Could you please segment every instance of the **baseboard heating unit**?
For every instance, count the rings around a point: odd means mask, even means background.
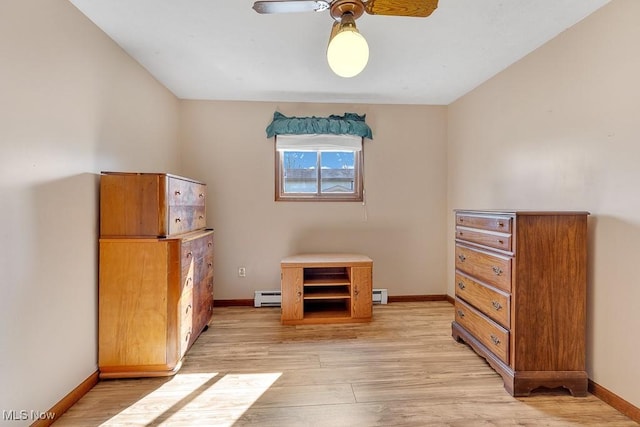
[[[254,302],[254,307],[277,307],[281,306],[281,290],[264,290],[262,291],[255,291]]]
[[[261,291],[255,291],[254,300],[254,307],[277,307],[281,306],[281,290],[263,290]],[[387,289],[373,289],[372,296],[373,304],[387,304],[388,298]]]
[[[387,304],[388,298],[388,296],[387,289],[373,289],[372,296],[373,300],[373,304]]]

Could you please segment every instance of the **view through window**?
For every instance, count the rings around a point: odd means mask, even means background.
[[[362,150],[312,149],[306,146],[304,150],[296,149],[278,149],[276,165],[276,200],[317,200],[362,201]]]

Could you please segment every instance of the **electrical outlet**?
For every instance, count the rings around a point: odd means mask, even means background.
[[[239,267],[238,270],[238,276],[241,277],[246,277],[246,268],[244,267]]]

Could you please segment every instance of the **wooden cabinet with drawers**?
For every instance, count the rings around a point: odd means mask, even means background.
[[[456,340],[466,342],[502,376],[506,390],[514,396],[528,396],[532,390],[542,387],[550,388],[565,387],[575,396],[586,395],[588,382],[585,366],[587,212],[476,211],[457,210],[455,236],[455,319],[452,325],[452,335]]]
[[[206,327],[211,317],[213,305],[213,231],[204,228],[206,186],[202,183],[171,175],[102,172],[101,181],[101,222],[99,285],[99,340],[98,361],[101,378],[143,377],[172,375],[180,368],[184,354]]]
[[[206,184],[171,174],[102,172],[100,186],[100,236],[121,237],[164,237],[206,228],[205,204],[206,200]]]

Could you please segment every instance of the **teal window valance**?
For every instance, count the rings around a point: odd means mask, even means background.
[[[273,120],[266,129],[267,139],[277,135],[331,134],[336,135],[356,135],[364,138],[373,139],[371,128],[365,122],[366,115],[360,115],[353,113],[346,113],[342,116],[338,115],[331,115],[328,117],[288,117],[278,112],[274,112]]]

